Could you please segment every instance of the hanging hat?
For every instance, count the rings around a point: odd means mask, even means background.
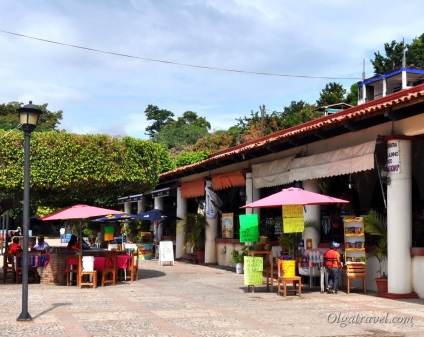
[[[340,243],[334,242],[335,241],[331,242],[331,248],[334,248],[332,247],[337,248],[340,246]]]

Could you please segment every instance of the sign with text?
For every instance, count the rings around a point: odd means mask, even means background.
[[[159,250],[159,262],[161,266],[162,264],[162,262],[171,262],[173,265],[174,261],[173,246],[173,242],[171,241],[160,241]]]
[[[240,242],[257,242],[259,241],[258,234],[258,215],[256,214],[247,214],[245,215],[239,215],[240,229]]]
[[[284,205],[282,206],[283,216],[285,218],[299,218],[304,216],[303,213],[303,205]]]
[[[397,140],[391,140],[387,142],[387,149],[388,153],[387,162],[387,168],[389,172],[394,173],[400,173],[400,158],[399,145],[399,141]]]
[[[262,285],[263,281],[263,277],[262,273],[263,269],[263,258],[261,257],[255,257],[245,256],[244,259],[244,285]]]
[[[284,233],[295,233],[304,231],[304,222],[303,205],[283,205],[283,227]]]
[[[303,217],[301,218],[283,218],[283,221],[284,233],[292,233],[303,232],[304,230],[304,219]]]

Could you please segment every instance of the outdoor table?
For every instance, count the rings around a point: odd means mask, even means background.
[[[126,281],[126,272],[129,266],[129,264],[131,257],[130,255],[117,255],[117,272],[120,268],[124,271],[124,278]],[[101,272],[105,267],[105,263],[106,257],[102,257],[96,256],[94,258],[94,270],[100,271]]]

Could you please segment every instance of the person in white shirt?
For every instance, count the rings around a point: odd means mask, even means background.
[[[60,229],[60,243],[66,243],[66,230],[64,226],[63,225]]]

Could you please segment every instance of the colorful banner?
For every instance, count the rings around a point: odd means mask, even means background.
[[[223,214],[222,215],[222,238],[233,238],[233,213],[225,213]]]
[[[245,215],[239,215],[240,229],[240,242],[257,242],[259,241],[258,232],[258,215],[256,214],[247,214]]]

